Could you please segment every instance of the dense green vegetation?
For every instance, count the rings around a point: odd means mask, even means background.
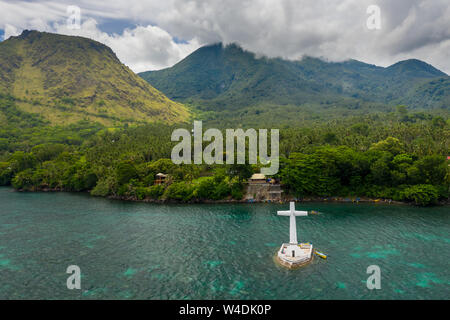
[[[449,76],[424,62],[413,59],[399,62],[387,68],[380,67],[353,60],[337,63],[324,61],[320,59],[309,57],[294,61],[261,57],[246,51],[235,44],[225,46],[217,44],[202,47],[172,67],[162,70],[145,72],[138,74],[170,98],[190,105],[195,108],[197,117],[207,120],[219,119],[234,123],[250,123],[278,126],[280,122],[298,126],[300,118],[304,121],[323,119],[338,119],[342,117],[362,115],[367,113],[392,111],[390,106],[398,104],[406,104],[412,109],[434,109],[443,113],[447,112],[450,101]]]
[[[121,64],[109,48],[88,39],[25,31],[22,35],[0,43],[0,185],[10,185],[19,190],[58,190],[90,192],[94,196],[106,196],[149,201],[196,201],[232,199],[238,200],[244,197],[246,179],[261,168],[256,165],[176,165],[169,161],[174,142],[169,141],[173,130],[180,127],[191,129],[191,123],[173,124],[189,117],[186,107],[165,98],[164,94],[188,105],[196,119],[204,119],[204,128],[279,128],[281,164],[277,176],[282,182],[285,192],[293,197],[363,197],[391,199],[426,205],[449,199],[449,172],[446,157],[449,153],[449,77],[426,63],[416,60],[403,61],[385,69],[352,60],[340,63],[331,63],[312,58],[295,61],[259,58],[235,45],[226,47],[215,45],[201,48],[173,67],[162,71],[145,73],[140,75],[161,90],[162,94]],[[166,184],[155,185],[155,175],[160,172],[168,174]],[[403,105],[393,106],[406,101],[410,108]]]
[[[289,159],[284,159],[282,168],[279,175],[284,183],[295,195],[302,196],[309,195],[327,197],[331,196],[354,197],[363,195],[373,198],[381,198],[405,201],[413,201],[417,204],[424,205],[434,203],[440,198],[448,198],[447,164],[444,157],[436,155],[431,155],[420,158],[405,152],[398,139],[390,137],[373,145],[367,152],[358,152],[346,147],[319,147],[312,154],[293,153]]]
[[[50,126],[48,122],[39,115],[32,113],[25,112],[16,107],[16,99],[9,95],[0,94],[0,161],[15,151],[24,151],[29,152],[31,148],[39,144],[50,143],[62,144],[70,146],[80,146],[85,139],[104,127],[100,124],[86,121],[80,121],[76,123],[64,126]]]
[[[87,122],[80,122],[66,127],[48,126],[41,118],[19,111],[15,106],[12,97],[1,96],[1,116],[3,120],[0,133],[0,185],[10,185],[19,190],[52,190],[87,191],[96,196],[108,196],[132,199],[188,201],[231,199],[242,199],[246,179],[254,172],[260,172],[258,166],[240,165],[174,165],[170,159],[171,150],[175,143],[170,141],[171,131],[181,126],[158,123],[136,126],[125,126],[110,128]],[[319,196],[363,197],[382,198],[412,202],[421,205],[429,205],[448,198],[449,182],[448,164],[446,160],[450,133],[448,119],[428,113],[410,113],[406,107],[399,106],[393,114],[372,114],[325,122],[317,121],[309,126],[281,128],[280,137],[281,167],[277,175],[281,180],[286,192],[296,197]],[[167,182],[163,185],[154,185],[155,175],[160,171],[169,175]]]

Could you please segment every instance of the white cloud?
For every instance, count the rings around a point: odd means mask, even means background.
[[[111,46],[121,59],[138,72],[144,68],[153,69],[169,66],[202,44],[221,41],[226,43],[238,42],[246,49],[269,56],[278,56],[293,59],[306,55],[326,57],[331,60],[344,60],[350,58],[385,66],[407,58],[423,59],[450,74],[450,2],[446,0],[342,0],[338,1],[320,0],[169,0],[162,1],[118,0],[101,4],[90,0],[44,1],[34,2],[0,1],[1,25],[7,23],[18,28],[33,27],[45,29],[56,21],[61,24],[57,32],[62,32],[61,23],[65,18],[66,6],[76,4],[81,8],[84,34]],[[128,20],[139,27],[126,30],[119,34],[108,35],[101,32],[89,19],[93,19],[100,24],[104,21],[114,19]],[[367,15],[366,8],[373,3],[381,7],[381,30],[368,30],[366,26]],[[172,37],[188,40],[187,44],[176,43]]]
[[[4,29],[4,38],[5,40],[12,36],[16,36],[20,34],[20,32],[16,27],[9,24],[5,24]]]
[[[133,29],[125,29],[122,34],[114,34],[110,35],[98,29],[97,22],[91,18],[82,23],[80,29],[71,29],[67,28],[66,24],[55,24],[54,28],[57,33],[82,36],[96,40],[110,47],[116,54],[121,61],[130,67],[133,71],[138,72],[160,69],[174,64],[199,47],[200,45],[198,41],[194,39],[186,43],[176,43],[170,34],[156,26],[138,26]]]

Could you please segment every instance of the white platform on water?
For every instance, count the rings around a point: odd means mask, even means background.
[[[290,211],[278,211],[277,214],[283,216],[290,216],[290,238],[289,243],[283,243],[279,250],[277,254],[278,261],[283,265],[290,268],[302,265],[308,262],[312,259],[313,248],[312,244],[308,243],[302,243],[298,244],[297,239],[296,216],[306,216],[308,215],[307,211],[295,211],[295,202],[290,202]]]
[[[292,244],[287,243],[283,243],[278,252],[277,255],[281,263],[289,267],[293,267],[304,264],[310,261],[312,257],[313,249],[313,245],[308,243]]]

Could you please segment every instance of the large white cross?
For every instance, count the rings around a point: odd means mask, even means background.
[[[290,216],[290,244],[298,244],[297,239],[296,220],[295,216],[306,216],[308,215],[307,211],[295,211],[295,204],[294,202],[290,202],[290,210],[288,211],[278,211],[277,214],[281,216]]]

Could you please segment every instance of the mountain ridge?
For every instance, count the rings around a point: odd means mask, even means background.
[[[52,123],[65,124],[84,119],[92,120],[110,125],[116,122],[151,122],[155,121],[172,122],[184,121],[188,117],[189,113],[185,106],[170,99],[132,72],[127,66],[123,65],[112,50],[99,42],[86,38],[35,31],[25,30],[20,36],[12,37],[0,43],[0,91],[15,97],[17,106],[27,112],[43,114]]]
[[[255,53],[246,51],[236,44],[225,45],[218,43],[199,48],[188,56],[173,66],[162,70],[142,72],[138,75],[176,101],[191,103],[214,109],[245,107],[265,103],[276,105],[301,105],[305,103],[322,103],[327,100],[354,99],[390,105],[408,103],[411,108],[422,108],[423,99],[427,101],[426,108],[437,108],[446,106],[450,96],[450,89],[445,86],[442,97],[423,97],[417,101],[416,92],[409,92],[414,88],[439,79],[449,79],[448,75],[425,62],[415,59],[404,60],[387,67],[381,67],[352,59],[341,62],[330,62],[317,58],[306,56],[299,60],[288,60],[277,58],[257,57]],[[409,96],[404,96],[406,91]]]

